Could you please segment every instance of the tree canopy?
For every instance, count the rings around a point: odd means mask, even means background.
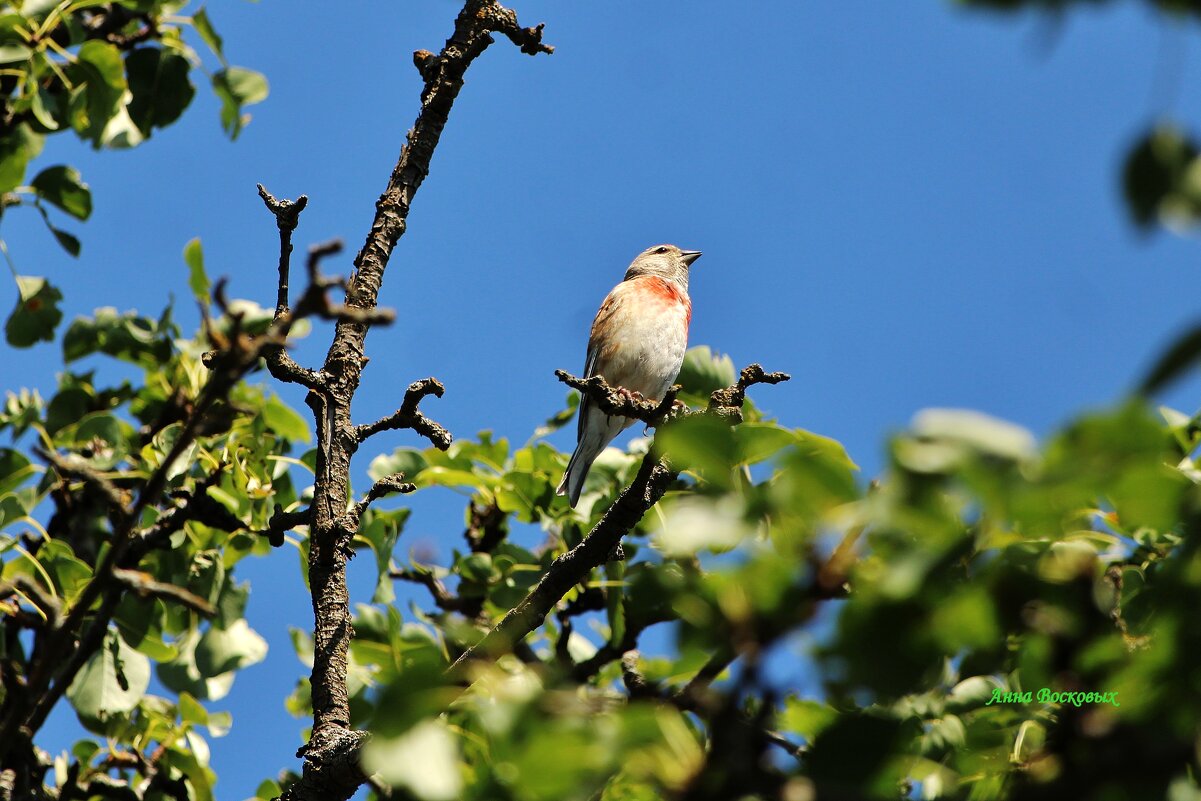
[[[1199,419],[1150,400],[1201,358],[1201,333],[1189,333],[1161,357],[1131,398],[1072,418],[1041,442],[1020,426],[974,411],[929,408],[887,442],[885,469],[866,477],[839,442],[761,411],[792,365],[741,364],[705,345],[690,349],[676,385],[662,402],[637,400],[598,380],[558,370],[568,401],[523,441],[449,431],[435,418],[445,386],[434,376],[411,381],[392,413],[368,423],[350,414],[375,329],[395,319],[377,300],[393,255],[466,77],[490,46],[551,56],[554,21],[528,28],[496,0],[465,0],[443,49],[413,54],[423,84],[416,116],[348,277],[324,273],[340,243],[322,243],[293,258],[308,198],[280,199],[260,185],[265,230],[279,232],[276,297],[234,300],[195,239],[184,250],[188,290],[203,314],[199,331],[182,331],[169,305],[157,316],[105,308],[61,326],[61,290],[39,276],[13,274],[19,297],[5,328],[10,348],[57,341],[64,369],[52,394],[12,385],[0,415],[11,442],[0,450],[0,799],[204,800],[219,797],[207,740],[255,721],[213,707],[267,648],[244,616],[251,588],[234,575],[246,558],[296,564],[313,601],[313,627],[292,633],[296,656],[312,670],[287,699],[289,711],[312,722],[295,764],[265,767],[257,797],[550,801],[693,801],[847,799],[1201,798],[1197,777],[1201,719],[1201,485]],[[0,87],[6,92],[0,148],[3,207],[33,206],[69,253],[80,255],[80,241],[56,226],[60,213],[86,220],[92,196],[72,166],[43,167],[25,184],[46,138],[68,130],[97,147],[132,147],[181,117],[203,60],[184,40],[195,36],[217,61],[211,79],[231,138],[246,124],[244,107],[267,96],[263,76],[227,63],[222,41],[202,8],[185,17],[180,2],[13,3],[0,19]],[[1135,146],[1123,170],[1131,217],[1144,226],[1192,218],[1196,147],[1162,125]],[[579,396],[646,425],[647,434],[598,458],[576,509],[554,492],[568,460],[547,438],[574,419]],[[447,563],[432,563],[402,543],[410,509],[378,500],[450,487],[464,495],[464,534]],[[772,674],[771,656],[800,633],[811,637],[818,692],[803,691]],[[88,734],[60,754],[39,745],[48,715],[67,704]],[[368,486],[354,486],[353,457],[366,442],[384,433],[405,443],[370,462]],[[308,327],[331,333],[323,364],[301,365],[288,346]],[[345,565],[354,556],[374,564],[371,602],[351,606]],[[308,415],[280,399],[277,383],[303,388]],[[644,655],[639,642],[666,630],[671,653]],[[79,365],[86,357],[122,365],[123,380]],[[1066,12],[1070,2],[973,3]],[[397,582],[422,592],[418,604],[397,604]],[[528,548],[509,535],[532,526],[544,541]],[[1150,3],[1165,13],[1198,14],[1192,3]]]

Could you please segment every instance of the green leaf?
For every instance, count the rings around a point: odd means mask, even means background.
[[[162,610],[162,602],[151,599],[144,599],[132,594],[126,594],[122,599],[114,615],[114,622],[123,640],[136,650],[158,662],[168,662],[178,657],[178,650],[175,646],[164,641],[161,626],[163,617]]]
[[[825,729],[837,719],[838,714],[835,709],[819,701],[791,697],[786,699],[784,709],[779,716],[778,725],[784,730],[798,735],[811,742]]]
[[[261,661],[265,658],[268,648],[266,641],[257,633],[251,629],[244,619],[239,619],[226,629],[211,628],[201,638],[196,648],[196,666],[202,675],[212,677],[243,668]]]
[[[57,303],[62,300],[62,293],[44,278],[36,276],[17,276],[19,296],[16,307],[8,319],[5,329],[7,342],[14,347],[27,348],[39,341],[53,341],[55,328],[63,317]]]
[[[393,550],[410,512],[407,508],[394,511],[385,511],[373,510],[369,519],[360,529],[358,536],[367,542],[375,555],[377,570],[377,583],[371,602],[389,604],[394,600],[393,581],[389,575]]]
[[[1172,125],[1164,124],[1153,129],[1130,151],[1123,169],[1123,188],[1131,216],[1138,225],[1147,227],[1160,220],[1185,221],[1195,219],[1200,211],[1198,187],[1192,177],[1190,167],[1197,163],[1198,148],[1194,141]]]
[[[176,642],[178,656],[170,662],[158,662],[157,670],[158,677],[166,687],[177,692],[187,692],[200,699],[219,700],[227,695],[234,681],[236,674],[233,670],[214,676],[201,675],[196,663],[196,651],[201,634],[193,628]]]
[[[1001,689],[1001,682],[993,676],[972,676],[960,682],[953,687],[946,698],[946,711],[958,713],[967,712],[985,705],[991,699],[994,689]]]
[[[21,124],[0,136],[0,193],[11,191],[22,184],[28,163],[42,151],[43,137],[35,132],[26,124]]]
[[[45,89],[39,88],[36,92],[32,93],[30,109],[39,125],[47,131],[59,130],[60,124],[51,111],[49,106],[55,103],[55,98]]]
[[[249,581],[238,583],[231,577],[223,583],[220,595],[217,602],[218,614],[214,622],[216,628],[227,629],[235,625],[245,614],[245,609],[250,593],[250,585]]]
[[[1151,395],[1160,391],[1201,364],[1201,326],[1197,326],[1185,332],[1177,338],[1167,350],[1162,353],[1139,386],[1138,392],[1143,395]]]
[[[192,17],[192,24],[197,33],[205,43],[224,65],[223,41],[212,25],[205,8],[201,7]]]
[[[187,243],[183,253],[185,262],[189,269],[189,286],[194,296],[201,305],[207,308],[211,303],[210,288],[211,284],[205,270],[202,245],[199,238],[194,238]]]
[[[731,479],[731,470],[738,461],[738,450],[733,433],[729,425],[722,421],[709,416],[696,415],[673,422],[662,428],[657,435],[657,442],[674,465],[718,486],[728,486]]]
[[[157,320],[139,316],[133,311],[119,314],[111,307],[104,307],[96,310],[93,318],[78,317],[70,325],[63,337],[64,360],[71,362],[97,352],[147,368],[155,368],[167,362],[174,351],[173,341],[178,332],[168,318]]]
[[[772,423],[763,423],[745,422],[733,429],[739,453],[740,464],[756,464],[766,460],[785,448],[798,442],[798,433]]]
[[[95,412],[85,415],[74,427],[72,441],[75,448],[88,453],[87,460],[94,467],[101,469],[111,469],[121,462],[128,453],[129,444],[133,436],[132,426],[108,412]]]
[[[80,174],[75,168],[65,165],[58,165],[42,170],[33,180],[31,185],[43,199],[79,220],[87,220],[92,211],[92,199],[90,189],[82,180]]]
[[[105,129],[123,107],[123,101],[127,86],[121,54],[116,46],[99,40],[89,40],[80,47],[76,62],[69,67],[69,75],[76,85],[71,97],[71,126],[84,138],[91,140],[96,147],[103,142]]]
[[[111,628],[100,649],[90,657],[67,690],[67,695],[80,717],[86,720],[102,721],[112,714],[130,712],[136,707],[148,688],[150,676],[150,661],[125,643]]]
[[[399,472],[403,473],[408,481],[413,481],[427,466],[427,462],[421,451],[415,448],[407,447],[397,448],[392,454],[382,454],[373,459],[368,468],[368,475],[373,481],[377,481],[385,477]]]
[[[946,653],[953,654],[965,648],[986,648],[1001,640],[1002,636],[996,617],[994,605],[986,592],[980,588],[971,588],[951,595],[943,599],[934,611],[931,620],[931,631]]]
[[[270,801],[278,797],[282,794],[282,789],[279,783],[273,780],[268,779],[260,783],[255,792],[254,799],[262,799],[262,801]]]
[[[471,553],[457,560],[455,566],[458,573],[466,580],[483,583],[491,578],[493,571],[492,557],[486,553]]]
[[[308,424],[304,418],[281,400],[278,396],[273,393],[262,408],[262,414],[266,425],[281,437],[289,441],[308,443],[312,440]]]
[[[0,448],[0,497],[18,488],[39,471],[22,452],[9,448]]]
[[[894,764],[898,746],[903,740],[901,722],[863,715],[843,715],[822,730],[806,757],[807,774],[818,782],[826,782],[839,787],[855,797],[884,797],[884,793],[877,788],[896,786],[898,777],[893,773],[898,769]]]
[[[17,43],[8,43],[0,46],[0,64],[6,64],[28,60],[33,51],[26,45]]]
[[[671,556],[691,556],[702,550],[727,551],[737,546],[752,532],[744,518],[744,511],[737,496],[729,495],[716,499],[700,496],[685,496],[668,505],[653,538],[656,547]]]
[[[375,736],[368,742],[363,759],[368,772],[377,772],[386,782],[406,788],[414,797],[423,801],[452,801],[461,797],[463,783],[458,742],[444,722],[427,719],[400,736],[394,738]]]
[[[685,392],[705,399],[715,390],[730,386],[735,382],[737,375],[732,359],[727,355],[715,355],[708,346],[696,346],[687,351],[676,382],[682,386]]]
[[[933,440],[965,447],[982,455],[1001,458],[1019,462],[1031,458],[1036,452],[1037,444],[1033,435],[1022,427],[975,411],[959,409],[924,409],[915,416],[912,426],[915,436],[925,440]]]
[[[269,89],[265,76],[255,71],[239,67],[228,67],[214,74],[212,80],[213,89],[222,103],[221,116],[222,126],[231,139],[236,139],[243,128],[249,121],[249,115],[243,113],[243,107],[261,102],[267,97]]]
[[[149,137],[153,128],[163,128],[176,121],[194,98],[195,89],[189,79],[190,66],[185,58],[171,51],[158,48],[140,48],[128,54],[125,63],[131,97],[127,107],[129,116],[144,136]]]
[[[78,257],[81,251],[81,244],[77,237],[69,233],[54,226],[48,224],[49,229],[57,242],[68,254],[74,257]]]
[[[52,577],[60,595],[69,603],[77,598],[93,575],[92,567],[75,556],[71,546],[58,539],[45,543],[38,553],[38,560]]]
[[[21,3],[20,10],[20,14],[27,18],[39,20],[45,17],[59,4],[60,0],[25,0]]]

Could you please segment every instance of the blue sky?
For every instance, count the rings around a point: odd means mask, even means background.
[[[553,369],[580,370],[588,326],[597,306],[637,252],[662,240],[705,251],[692,276],[692,342],[794,374],[789,384],[757,391],[756,401],[783,420],[841,440],[869,476],[881,467],[883,440],[925,406],[976,408],[1046,433],[1076,412],[1119,399],[1173,335],[1196,319],[1196,237],[1142,235],[1126,219],[1117,184],[1121,160],[1134,137],[1156,119],[1185,115],[1201,83],[1193,28],[1153,16],[1132,2],[1085,10],[1060,20],[966,12],[954,3],[819,0],[803,3],[562,3],[522,0],[516,4],[524,25],[545,21],[554,56],[530,58],[501,41],[473,65],[386,277],[381,301],[399,312],[396,325],[372,332],[355,418],[362,423],[394,410],[410,380],[436,374],[448,392],[425,409],[461,437],[487,428],[521,443],[565,398]],[[134,151],[97,154],[56,136],[37,165],[75,163],[93,188],[96,215],[77,230],[85,245],[80,261],[62,256],[33,214],[7,213],[0,230],[21,272],[47,274],[65,290],[67,318],[104,304],[156,314],[173,292],[186,326],[195,323],[180,252],[189,238],[202,237],[211,274],[231,276],[230,294],[272,304],[277,234],[253,187],[259,180],[278,196],[310,195],[297,237],[298,246],[341,235],[351,252],[325,269],[346,271],[416,111],[421,82],[409,58],[415,48],[440,49],[458,9],[455,1],[322,3],[218,3],[209,9],[232,61],[266,72],[273,90],[237,143],[224,141],[214,101],[203,87],[183,121]],[[212,706],[234,711],[235,730],[212,746],[220,799],[239,799],[293,758],[301,726],[281,706],[301,669],[287,640],[287,625],[309,627],[310,611],[292,552],[238,567],[254,583],[249,619],[272,643],[268,661],[241,674],[230,697]],[[404,541],[447,550],[459,543],[462,500],[432,491],[410,499],[416,510]],[[3,355],[5,385],[52,388],[60,351],[48,345]],[[329,338],[321,326],[295,353],[301,362],[318,364]],[[353,564],[354,598],[368,600],[372,579],[366,556]],[[1194,382],[1168,398],[1190,412],[1200,385]],[[418,442],[398,431],[381,437],[378,449]],[[0,307],[11,308],[16,289],[0,281]],[[58,714],[52,735],[68,737],[70,714]],[[279,393],[301,409],[300,395],[285,386]],[[374,451],[355,461],[359,481]],[[570,429],[552,440],[569,450]]]

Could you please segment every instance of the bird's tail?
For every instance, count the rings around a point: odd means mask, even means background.
[[[584,483],[589,471],[599,452],[588,447],[586,442],[580,442],[570,460],[562,480],[556,491],[556,495],[568,495],[570,506],[575,507],[581,494]]]

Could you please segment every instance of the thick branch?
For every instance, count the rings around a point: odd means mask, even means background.
[[[335,288],[345,289],[346,279],[339,277],[324,276],[320,271],[320,262],[324,259],[339,253],[345,248],[342,239],[336,239],[310,246],[307,262],[308,286],[291,314],[294,320],[315,315],[325,320],[340,321],[346,320],[367,324],[391,324],[395,318],[395,312],[390,309],[362,309],[330,304],[327,292]]]
[[[463,82],[464,74],[471,64],[493,41],[491,33],[501,32],[528,54],[549,53],[554,49],[541,43],[542,27],[521,28],[514,13],[493,0],[467,0],[456,21],[454,32],[439,55],[425,57],[420,68],[425,85],[422,95],[422,107],[384,192],[379,199],[370,233],[355,261],[356,270],[347,289],[346,305],[366,309],[375,307],[384,272],[393,249],[404,232],[411,202],[428,173],[433,155]],[[340,323],[326,361],[327,372],[342,365],[358,365],[362,357],[367,327],[350,321]]]
[[[366,242],[354,261],[355,270],[346,287],[345,300],[322,371],[323,385],[306,398],[316,417],[318,442],[310,532],[309,577],[314,613],[314,664],[311,680],[314,721],[312,737],[304,749],[305,764],[301,779],[289,787],[282,798],[293,800],[349,798],[365,779],[356,763],[362,736],[350,730],[349,698],[346,684],[349,644],[352,633],[345,565],[354,529],[346,524],[350,460],[362,439],[350,421],[350,407],[366,362],[364,343],[369,326],[382,318],[375,312],[384,272],[397,241],[403,235],[412,199],[423,181],[467,68],[492,42],[491,32],[501,32],[529,53],[550,52],[541,42],[541,28],[523,29],[517,24],[516,15],[493,0],[467,0],[457,19],[454,32],[439,55],[424,59],[422,104],[420,112],[381,197]],[[444,447],[450,444],[444,429],[419,417],[414,404],[408,424]],[[378,430],[391,426],[386,418]]]

